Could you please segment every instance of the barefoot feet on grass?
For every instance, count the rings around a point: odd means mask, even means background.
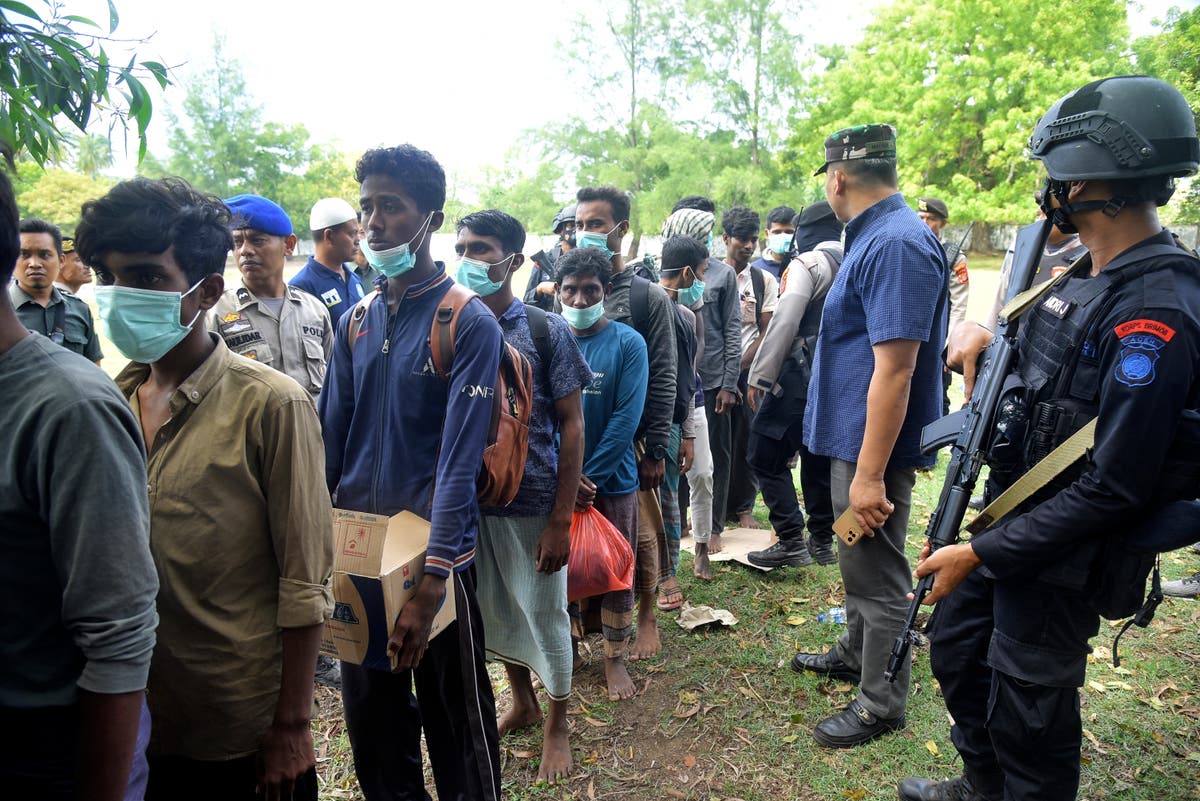
[[[636,636],[635,640],[631,647],[630,659],[634,661],[649,659],[657,655],[661,649],[661,643],[657,623],[652,610],[647,614],[639,614]]]
[[[572,771],[572,758],[568,737],[569,733],[565,712],[556,715],[553,707],[555,703],[566,705],[566,701],[558,702],[551,701],[551,711],[546,719],[543,731],[543,744],[541,761],[536,781],[554,784],[568,777]]]
[[[501,735],[527,727],[541,722],[543,717],[540,707],[536,703],[531,707],[521,704],[515,704],[509,711],[498,717],[497,722],[498,733]]]
[[[761,529],[762,527],[754,518],[751,511],[738,512],[738,523],[739,527],[749,529]]]
[[[609,699],[613,701],[626,700],[633,697],[636,693],[636,688],[633,681],[628,672],[624,657],[605,657],[605,675],[609,693]]]
[[[709,558],[708,548],[707,544],[702,543],[696,545],[696,552],[694,560],[694,577],[704,580],[713,580],[713,575]]]

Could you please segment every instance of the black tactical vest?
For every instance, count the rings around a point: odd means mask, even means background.
[[[1180,256],[1185,254],[1172,246],[1158,244],[1146,247],[1113,262],[1097,276],[1089,277],[1090,260],[1086,260],[1044,294],[1022,318],[1017,372],[1025,389],[1027,420],[1024,437],[1024,469],[1028,470],[1058,445],[1098,414],[1100,382],[1099,342],[1103,332],[1096,327],[1121,298],[1120,287],[1155,270],[1173,268],[1157,257],[1165,255]],[[1058,477],[1050,486],[1060,488],[1075,480],[1086,465],[1082,461]]]

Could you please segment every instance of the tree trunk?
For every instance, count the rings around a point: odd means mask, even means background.
[[[992,226],[989,222],[979,221],[974,224],[970,240],[967,246],[969,252],[987,256],[994,256],[1004,254],[1004,249],[995,247],[992,241]]]
[[[626,261],[631,261],[637,258],[639,253],[642,234],[640,231],[633,233],[628,251],[625,257]]]

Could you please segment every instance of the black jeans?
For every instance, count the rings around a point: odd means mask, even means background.
[[[751,435],[751,425],[754,414],[747,403],[743,400],[741,404],[731,411],[731,458],[729,488],[725,512],[727,520],[735,518],[742,513],[752,511],[759,489],[755,475],[749,463],[749,443]],[[742,373],[739,379],[739,389],[744,399],[747,394],[748,373]],[[714,504],[714,515],[718,509]]]
[[[257,756],[250,756],[224,761],[205,761],[176,756],[149,756],[149,780],[145,801],[211,801],[218,799],[233,801],[256,801],[264,797],[256,792],[257,778]],[[291,798],[295,801],[318,801],[318,783],[315,768],[311,768],[295,782]]]
[[[786,368],[780,379],[784,392],[778,396],[769,393],[764,396],[751,426],[748,460],[757,480],[775,532],[781,541],[802,541],[805,524],[805,516],[799,505],[794,483],[788,464],[793,454],[800,453],[801,483],[810,534],[820,539],[832,540],[834,518],[830,484],[830,458],[811,453],[803,446],[803,421],[806,404],[804,375],[798,372],[794,376]]]
[[[485,663],[483,627],[475,595],[473,567],[452,576],[458,619],[432,640],[416,670],[390,673],[342,663],[342,696],[357,776],[366,801],[422,801],[428,799],[421,768],[420,736],[424,731],[439,801],[498,801],[500,790],[500,765],[494,698]]]
[[[0,707],[0,785],[4,796],[16,799],[47,799],[51,801],[74,801],[78,738],[78,710],[76,706],[28,709]]]

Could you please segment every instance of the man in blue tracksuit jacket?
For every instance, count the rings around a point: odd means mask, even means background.
[[[339,508],[389,515],[407,510],[431,521],[431,535],[421,583],[398,617],[387,649],[398,656],[398,672],[393,673],[342,663],[343,700],[358,780],[367,799],[425,799],[420,750],[422,722],[439,799],[498,799],[500,776],[494,697],[485,667],[483,629],[475,596],[473,560],[479,515],[475,487],[486,442],[503,338],[499,323],[479,298],[471,300],[459,315],[450,381],[442,380],[433,367],[429,338],[434,312],[453,281],[430,255],[430,234],[443,223],[446,177],[430,153],[407,145],[368,151],[356,166],[365,239],[361,246],[370,263],[388,277],[383,295],[370,303],[352,344],[347,339],[353,311],[338,323],[334,348],[319,404],[327,455],[327,480]],[[454,591],[458,620],[429,642],[432,619],[445,593]],[[420,704],[412,698],[414,681]]]

